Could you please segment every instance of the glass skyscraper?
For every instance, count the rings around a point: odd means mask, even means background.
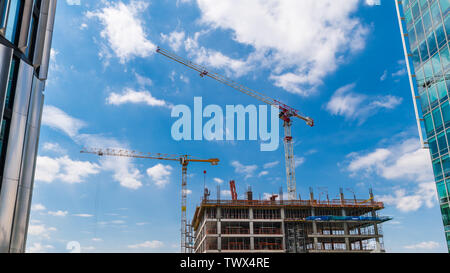
[[[25,248],[33,186],[41,118],[43,105],[45,84],[49,65],[55,11],[57,0],[0,0],[0,128],[0,253],[11,252],[24,252]]]
[[[448,248],[450,253],[450,210],[449,206],[450,186],[450,105],[449,101],[450,83],[450,57],[449,53],[450,21],[450,0],[395,0],[405,53],[419,132],[421,141],[424,147],[428,147],[430,152],[442,216]]]

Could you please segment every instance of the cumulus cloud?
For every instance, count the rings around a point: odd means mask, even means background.
[[[175,51],[177,51],[180,49],[184,42],[185,38],[185,32],[183,31],[173,31],[172,33],[166,34],[161,33],[161,40],[164,42],[168,43],[171,48]]]
[[[32,245],[28,246],[27,245],[26,252],[29,253],[45,253],[52,249],[54,249],[54,246],[50,245],[44,245],[40,243],[33,243]]]
[[[158,164],[146,170],[148,175],[155,184],[158,187],[162,188],[169,183],[171,174],[173,169],[174,168],[169,165]]]
[[[60,158],[54,158],[43,156],[37,156],[37,163],[35,178],[38,181],[50,183],[54,182],[55,180],[59,180],[63,182],[72,183],[78,183],[85,182],[85,178],[91,175],[98,174],[100,171],[100,166],[97,164],[85,161],[78,161],[70,159],[68,156],[58,157]]]
[[[399,189],[395,191],[393,195],[387,195],[377,196],[377,199],[389,205],[395,206],[399,210],[403,212],[409,212],[416,211],[424,206],[431,208],[435,205],[437,199],[436,194],[436,186],[434,182],[430,182],[426,183],[422,183],[417,186],[419,187],[415,189],[409,194],[406,189]]]
[[[254,172],[258,169],[257,165],[244,165],[242,164],[238,161],[234,161],[232,162],[231,163],[231,167],[232,165],[235,169],[235,172],[239,174],[241,174],[245,176],[245,179],[247,179],[254,176]]]
[[[429,250],[436,249],[441,246],[440,245],[438,242],[432,241],[426,241],[415,244],[404,246],[405,249],[423,250]]]
[[[113,179],[121,184],[121,186],[131,189],[139,189],[142,185],[140,180],[142,176],[140,172],[135,166],[132,158],[116,157],[103,157],[99,159],[100,164],[92,163],[84,161],[75,161],[66,156],[57,158],[43,157],[37,158],[36,179],[46,182],[52,182],[56,179],[61,179],[66,182],[73,183],[83,182],[87,176],[98,173],[100,171],[109,171],[113,172]],[[127,149],[127,145],[122,142],[115,139],[96,134],[83,134],[78,131],[85,126],[84,122],[69,115],[57,107],[51,106],[44,107],[43,124],[66,133],[75,143],[88,147]],[[74,164],[75,168],[71,169],[71,164]]]
[[[344,116],[347,120],[358,120],[360,124],[364,123],[367,119],[369,117],[377,113],[381,109],[392,109],[401,104],[402,98],[389,95],[385,96],[369,96],[354,92],[355,84],[350,84],[340,88],[335,92],[326,106],[327,111],[334,115]]]
[[[51,128],[59,130],[67,134],[68,136],[73,137],[77,135],[80,129],[87,125],[82,121],[78,119],[72,117],[57,107],[46,105],[43,110],[42,121],[42,125],[51,127]]]
[[[376,198],[390,205],[394,206],[399,210],[403,212],[415,211],[424,206],[431,208],[436,204],[436,192],[429,152],[425,149],[421,149],[419,140],[415,138],[408,138],[397,142],[393,142],[389,147],[379,148],[367,153],[351,153],[348,157],[350,161],[346,169],[354,176],[371,176],[376,175],[387,180],[401,181],[407,184],[397,185],[391,189],[392,193],[379,196]],[[411,182],[416,184],[409,185]]]
[[[116,105],[120,105],[129,103],[134,104],[145,104],[149,106],[167,106],[167,103],[163,100],[159,100],[153,97],[149,91],[136,91],[130,88],[126,88],[122,94],[115,93],[111,93],[107,99],[108,104]]]
[[[244,60],[232,60],[205,50],[201,54],[225,61],[232,65],[231,69],[241,73],[250,71],[248,63],[274,68],[270,77],[276,85],[290,92],[306,96],[315,91],[318,86],[322,84],[323,78],[336,70],[345,58],[364,48],[365,40],[369,30],[354,14],[359,5],[360,0],[327,0],[319,1],[313,0],[291,1],[246,1],[232,0],[228,1],[196,0],[201,12],[201,23],[213,29],[231,30],[235,41],[243,45],[252,47],[254,51]],[[203,64],[212,63],[208,58],[204,58]]]
[[[148,57],[156,50],[156,46],[148,39],[145,32],[143,19],[141,17],[141,13],[148,8],[149,3],[145,1],[139,1],[133,0],[127,5],[121,1],[115,2],[105,2],[105,7],[93,12],[86,12],[87,18],[95,18],[99,19],[103,27],[103,29],[100,34],[102,38],[106,39],[108,47],[119,59],[121,63],[125,63],[135,57]],[[101,52],[100,56],[109,56],[110,53]]]
[[[33,225],[33,224],[28,226],[28,234],[32,236],[35,236],[41,238],[49,239],[51,233],[57,230],[57,229],[53,227],[49,227],[43,224],[37,225]]]

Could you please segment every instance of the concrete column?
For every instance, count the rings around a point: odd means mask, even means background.
[[[314,220],[312,224],[313,228],[313,233],[316,234],[318,233],[317,228],[317,224],[315,220]],[[314,244],[314,248],[312,249],[316,249],[318,244],[318,238],[316,237],[315,236],[313,240]],[[315,216],[315,209],[313,206],[311,209],[311,215],[314,216]]]
[[[222,249],[221,246],[221,209],[219,208],[216,209],[217,227],[217,232],[218,236],[217,239],[217,248],[220,253]]]
[[[351,247],[348,235],[349,235],[348,224],[349,223],[344,222],[344,234],[346,235],[345,240],[346,250],[349,251],[351,250]],[[346,213],[344,208],[342,208],[342,216],[346,216]]]

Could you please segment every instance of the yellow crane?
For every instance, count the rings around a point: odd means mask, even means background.
[[[287,180],[288,196],[291,201],[297,199],[296,189],[295,166],[295,160],[293,150],[293,139],[291,133],[292,118],[298,118],[304,121],[308,125],[312,127],[314,126],[314,120],[311,118],[303,115],[297,110],[281,102],[249,88],[210,70],[203,66],[196,64],[158,46],[156,52],[164,56],[188,67],[198,72],[202,78],[206,76],[218,81],[258,100],[275,107],[280,110],[279,118],[283,120],[283,124],[285,131],[284,144],[285,154],[286,176]]]
[[[209,159],[197,159],[189,155],[175,155],[156,153],[146,153],[121,149],[82,148],[81,153],[91,154],[95,154],[99,156],[128,157],[132,158],[151,159],[170,161],[178,161],[182,167],[182,186],[181,217],[181,252],[184,253],[192,252],[192,239],[187,237],[188,232],[188,228],[186,212],[187,202],[187,167],[190,162],[205,163],[209,163],[214,166],[219,164],[219,159],[215,158]]]

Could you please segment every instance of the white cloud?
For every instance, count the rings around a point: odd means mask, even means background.
[[[350,84],[340,88],[335,92],[326,106],[326,108],[331,114],[343,116],[349,120],[359,120],[360,124],[366,121],[367,118],[377,113],[381,109],[392,109],[401,104],[402,98],[389,95],[385,96],[369,96],[353,92],[356,84]]]
[[[258,175],[258,177],[260,177],[268,175],[270,173],[267,171],[261,171]]]
[[[86,14],[87,18],[95,18],[99,19],[104,28],[101,32],[101,37],[107,40],[109,47],[120,60],[122,64],[136,57],[148,57],[156,50],[156,46],[149,40],[147,38],[144,28],[144,21],[141,17],[141,13],[147,9],[149,5],[149,2],[132,0],[128,5],[124,4],[122,1],[116,2],[104,2],[106,6],[103,8],[94,12],[87,12]],[[101,56],[109,55],[109,53],[102,52]]]
[[[275,162],[270,162],[263,165],[263,168],[266,169],[272,168],[278,165],[279,163],[279,161],[273,161]]]
[[[53,227],[47,227],[46,225],[42,224],[40,225],[29,225],[28,229],[28,233],[29,235],[47,239],[51,238],[50,237],[50,233],[56,231],[57,229]]]
[[[365,0],[365,4],[369,6],[381,5],[381,0]]]
[[[149,106],[169,106],[164,100],[159,100],[153,97],[149,91],[136,91],[130,88],[126,88],[122,94],[115,93],[111,93],[107,99],[108,104],[116,105],[120,105],[129,103],[136,104],[145,104]]]
[[[347,169],[354,174],[358,172],[364,172],[368,174],[374,173],[386,179],[404,179],[419,182],[428,182],[434,180],[432,171],[430,155],[428,151],[424,149],[421,149],[419,140],[414,138],[409,138],[398,143],[394,143],[390,146],[385,148],[379,148],[372,152],[363,155],[355,154],[350,154],[351,161]]]
[[[153,167],[147,169],[147,173],[149,177],[150,177],[157,187],[161,188],[165,187],[165,185],[169,183],[171,174],[173,169],[170,165],[166,165],[158,164]]]
[[[380,77],[380,81],[385,81],[386,80],[388,75],[388,71],[386,70],[382,73],[384,74]]]
[[[68,135],[68,136],[73,137],[77,135],[79,130],[85,126],[85,123],[82,121],[72,117],[57,107],[45,105],[43,110],[42,121],[42,125],[48,126],[54,129],[60,130]]]
[[[231,191],[229,190],[221,190],[221,196],[226,197],[226,198],[231,197]]]
[[[294,164],[296,168],[297,167],[303,164],[306,160],[304,157],[299,157],[295,156],[294,160]]]
[[[263,1],[247,1],[231,0],[227,1],[197,0],[198,5],[202,13],[201,22],[213,29],[231,30],[235,41],[246,46],[250,46],[255,50],[248,57],[246,61],[227,62],[236,66],[230,68],[241,72],[246,63],[250,63],[273,67],[273,72],[270,78],[274,81],[275,85],[283,88],[290,92],[303,95],[308,95],[316,89],[322,82],[324,77],[336,70],[339,64],[349,56],[365,47],[365,38],[368,33],[368,29],[354,14],[359,6],[360,0],[327,0],[277,1],[273,0]],[[215,58],[223,57],[216,54]],[[208,64],[207,58],[203,63]],[[215,54],[206,54],[210,56]]]
[[[142,178],[142,174],[140,172],[135,166],[132,158],[122,157],[101,157],[100,159],[101,171],[109,171],[113,172],[113,179],[118,182],[124,187],[130,189],[135,190],[141,187],[143,183],[139,180]],[[100,135],[81,134],[76,137],[76,141],[86,146],[101,148],[126,149],[128,147],[124,143],[112,138],[108,138]]]
[[[258,167],[256,166],[258,165],[244,165],[242,164],[238,161],[234,161],[230,164],[235,168],[235,172],[241,174],[245,175],[245,179],[247,179],[254,176],[254,173]]]
[[[65,217],[68,213],[68,211],[65,211],[59,210],[57,211],[49,211],[48,214],[52,216],[63,217]]]
[[[174,31],[167,35],[168,34],[165,34],[161,33],[161,40],[164,42],[168,43],[171,48],[175,51],[178,51],[183,44],[185,37],[185,33],[182,31]]]
[[[225,181],[224,180],[219,178],[215,178],[213,179],[216,183],[221,184]]]
[[[418,185],[418,188],[408,195],[406,189],[400,189],[395,191],[393,195],[389,195],[377,196],[377,199],[389,205],[393,205],[399,210],[403,212],[409,212],[416,211],[424,206],[431,208],[435,205],[437,199],[436,194],[436,187],[434,182],[429,182],[427,183],[422,183]]]
[[[73,214],[73,216],[84,218],[90,218],[94,216],[95,215],[87,214]]]
[[[69,5],[79,5],[77,6],[81,5],[81,0],[66,0],[66,3]]]
[[[51,245],[43,245],[40,243],[33,243],[33,245],[29,246],[27,246],[26,251],[26,253],[45,253],[49,250],[55,248]]]
[[[85,161],[76,161],[72,160],[67,156],[56,158],[52,158],[44,156],[38,156],[37,158],[35,178],[38,181],[50,183],[54,182],[55,180],[59,180],[68,183],[80,183],[84,182],[87,177],[91,175],[98,174],[100,171],[100,166],[97,164]]]
[[[139,86],[143,87],[147,86],[151,86],[153,85],[153,81],[151,79],[141,75],[135,72],[135,76],[138,84],[139,84]]]
[[[429,250],[436,249],[441,245],[437,242],[433,241],[424,241],[426,242],[421,242],[416,244],[404,246],[405,249],[410,249],[425,250]]]
[[[58,143],[53,143],[47,142],[42,145],[42,147],[43,151],[47,151],[52,152],[63,154],[67,153],[67,151],[61,147]]]
[[[42,211],[46,210],[46,207],[43,205],[39,203],[37,204],[32,205],[31,210],[34,211]]]
[[[387,180],[403,181],[407,183],[417,183],[412,185],[404,184],[400,186],[398,184],[393,188],[391,193],[385,195],[377,196],[377,199],[389,205],[395,206],[399,211],[406,212],[416,211],[424,206],[431,208],[436,204],[436,192],[429,152],[425,149],[421,149],[419,140],[415,138],[409,138],[396,142],[392,142],[391,146],[383,148],[378,148],[371,152],[363,154],[352,153],[347,157],[351,158],[346,170],[350,171],[352,176],[363,176],[372,177],[376,175]]]
[[[129,245],[128,248],[135,249],[155,249],[160,248],[165,245],[163,243],[163,242],[155,240],[151,241],[146,241],[142,243],[133,245]]]

